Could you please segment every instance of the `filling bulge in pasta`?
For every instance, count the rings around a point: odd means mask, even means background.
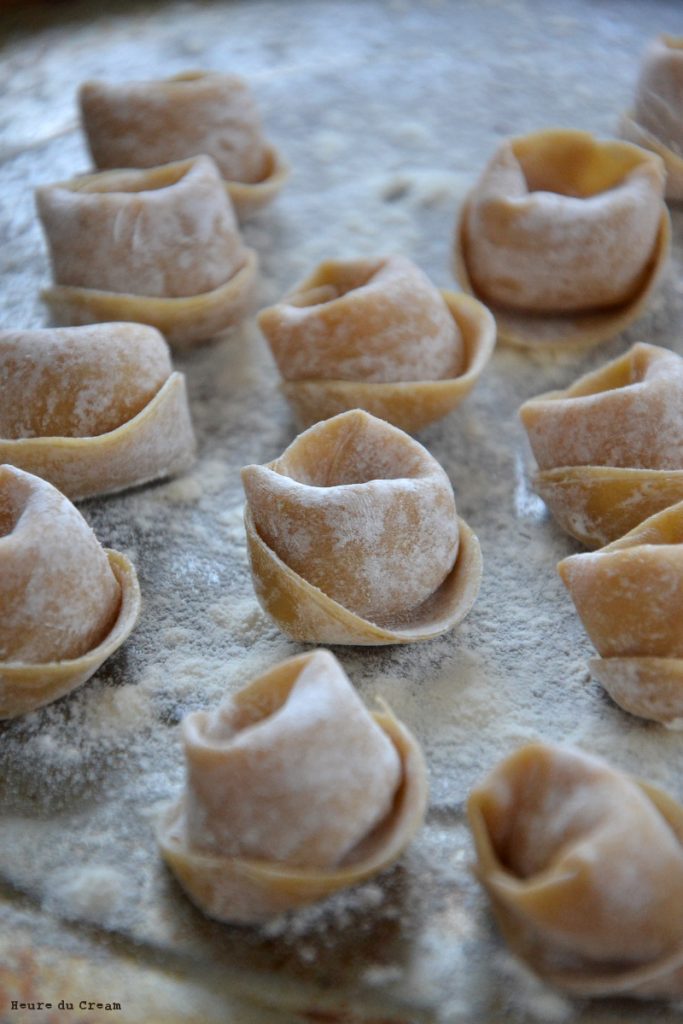
[[[284,380],[334,379],[385,382],[435,380],[457,376],[461,372],[464,356],[463,341],[455,320],[439,291],[414,263],[404,257],[393,256],[382,259],[324,262],[280,302],[262,311],[259,316],[259,324],[268,341]]]
[[[33,663],[52,662],[79,657],[98,645],[108,633],[117,617],[121,601],[121,589],[105,552],[89,526],[68,499],[44,480],[10,466],[0,466],[0,661]]]
[[[323,867],[339,864],[390,812],[401,777],[401,763],[394,746],[368,713],[336,660],[328,651],[313,652],[297,674],[272,689],[253,684],[230,698],[213,712],[195,712],[183,721],[183,735],[187,765],[186,839],[193,848],[222,855],[260,858],[298,866]]]
[[[413,610],[434,593],[455,565],[459,544],[459,528],[452,486],[444,470],[422,446],[398,429],[358,409],[320,423],[301,434],[279,458],[264,466],[248,466],[241,472],[248,504],[258,534],[283,562],[310,583],[354,613],[376,622]]]

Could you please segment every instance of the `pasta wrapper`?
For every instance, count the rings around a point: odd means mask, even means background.
[[[464,559],[458,558],[460,526],[449,479],[428,452],[400,430],[357,409],[314,426],[296,439],[283,456],[266,466],[247,466],[242,472],[247,501],[245,523],[257,597],[286,633],[301,639],[339,643],[405,642],[437,634],[468,612],[479,585],[480,559],[477,540],[470,533]]]
[[[590,996],[626,995],[679,996],[683,986],[683,809],[666,794],[617,772],[602,761],[573,749],[533,743],[504,760],[470,796],[468,812],[478,858],[477,875],[489,894],[498,923],[509,946],[540,976],[571,994]]]
[[[602,658],[591,662],[591,667],[616,702],[630,712],[667,724],[674,724],[683,719],[682,623],[683,593],[683,506],[681,502],[649,518],[623,537],[594,553],[573,555],[561,561],[556,567],[572,598],[585,628]]]
[[[656,346],[637,344],[621,357],[580,378],[570,388],[530,399],[519,411],[541,469],[534,477],[533,485],[563,529],[590,547],[602,545],[618,538],[651,515],[683,498],[683,455],[683,416],[680,409],[683,392],[683,361],[679,355]]]
[[[121,552],[105,549],[111,569],[121,589],[121,602],[117,618],[105,639],[83,655],[75,658],[33,664],[26,662],[0,662],[0,719],[9,719],[42,707],[73,691],[91,678],[104,662],[122,646],[134,628],[140,613],[141,599],[139,584],[133,564]]]
[[[268,145],[266,149],[266,169],[264,178],[260,182],[248,183],[233,181],[224,181],[225,188],[240,221],[244,221],[267,206],[275,200],[281,191],[290,175],[289,165],[275,147]]]
[[[239,218],[243,219],[275,198],[288,176],[288,169],[276,151],[264,138],[259,115],[245,80],[235,75],[190,70],[162,80],[112,84],[100,81],[90,81],[82,84],[79,95],[82,120],[95,166],[101,169],[126,167],[146,168],[204,154],[214,158]]]
[[[91,529],[69,500],[46,481],[8,465],[0,467],[0,717],[11,717],[47,703],[85,681],[126,638],[138,616],[139,596],[134,569],[122,555],[104,551]]]
[[[355,408],[360,408],[410,433],[415,433],[449,414],[467,397],[477,383],[495,348],[496,326],[492,314],[478,301],[467,295],[443,291],[442,295],[460,331],[463,343],[464,361],[461,374],[443,379],[390,382],[351,381],[334,379],[283,381],[282,390],[293,409],[299,426],[305,428],[316,422]]]
[[[477,537],[463,519],[458,519],[460,543],[457,560],[450,573],[435,593],[412,614],[382,626],[354,614],[293,571],[268,547],[256,531],[248,505],[244,512],[248,551],[256,595],[262,608],[291,639],[303,642],[366,646],[409,643],[430,640],[456,627],[470,612],[477,598],[483,570],[481,550]]]
[[[173,372],[166,344],[158,332],[132,323],[87,327],[0,333],[0,373],[3,379],[3,404],[0,413],[0,461],[9,463],[48,480],[72,500],[116,491],[180,472],[192,464],[195,447],[184,376]]]
[[[380,383],[435,379],[456,375],[462,370],[463,344],[459,329],[440,293],[414,263],[399,255],[381,259],[324,262],[280,302],[261,311],[258,320],[284,380],[315,379],[339,379]]]
[[[86,438],[59,437],[0,440],[0,461],[10,463],[47,480],[74,501],[98,495],[113,493],[183,472],[194,462],[195,445],[184,375],[174,372],[144,409],[133,418],[115,430],[99,436]]]
[[[41,293],[56,323],[66,326],[111,321],[135,321],[159,328],[172,344],[182,346],[205,340],[238,322],[248,310],[257,268],[257,254],[243,246],[231,205],[212,159],[204,156],[147,170],[118,170],[83,176],[37,190],[38,209],[48,241],[55,284]]]
[[[662,159],[667,173],[665,193],[668,199],[677,200],[683,199],[683,115],[680,110],[683,99],[683,38],[663,34],[651,42],[645,53],[636,86],[634,108],[622,116],[619,127],[619,134],[626,139],[652,151]]]
[[[174,349],[182,350],[213,338],[242,321],[251,308],[258,269],[258,259],[254,251],[248,250],[245,264],[228,282],[211,292],[184,298],[163,298],[113,293],[98,290],[58,286],[52,286],[41,291],[41,297],[50,310],[53,324],[70,326],[108,322],[113,320],[132,321],[155,327],[163,334]]]
[[[657,157],[629,143],[599,142],[583,131],[551,130],[509,140],[503,145],[464,204],[456,231],[455,273],[463,289],[486,303],[494,314],[500,340],[523,347],[591,345],[620,332],[641,313],[666,261],[670,242],[670,221],[662,200],[664,171]]]
[[[603,467],[562,467],[537,473],[533,479],[534,489],[546,504],[560,527],[587,547],[594,548],[607,544],[631,530],[646,518],[683,499],[683,470],[646,470]]]
[[[323,671],[319,686],[326,692],[325,671],[339,672],[349,695],[340,694],[330,705],[325,720],[330,727],[339,718],[339,737],[326,741],[328,746],[344,748],[354,749],[357,731],[370,735],[395,758],[398,771],[389,808],[340,860],[314,865],[291,864],[278,859],[226,855],[197,847],[193,840],[192,805],[203,797],[188,793],[166,812],[160,824],[159,835],[162,856],[192,900],[208,915],[223,921],[253,923],[323,898],[340,888],[354,885],[388,867],[400,856],[423,820],[427,799],[426,767],[418,743],[389,711],[353,713],[353,727],[344,722],[346,712],[358,702],[337,662],[329,652],[319,651],[283,661],[234,697],[242,727],[269,727],[270,756],[277,758],[290,728],[305,735],[307,711],[301,710],[305,720],[277,718],[287,707],[288,696],[303,673]],[[222,729],[214,714],[213,722],[200,723],[206,735],[207,749],[187,754],[193,758],[190,778],[203,780],[219,794],[222,786],[234,781],[221,765],[232,747],[216,734]],[[321,758],[320,769],[309,778],[309,784],[331,784],[338,754],[322,749],[313,756]],[[277,783],[284,799],[306,799],[297,786],[287,795],[286,771]],[[330,824],[337,828],[335,801],[327,802]],[[307,799],[307,814],[298,817],[304,828],[309,826],[311,796]],[[244,736],[249,747],[255,736],[236,732],[233,744]],[[366,791],[365,800],[375,801],[376,793]],[[222,801],[210,800],[220,814]],[[239,843],[239,836],[225,836]],[[296,830],[297,820],[290,824]]]

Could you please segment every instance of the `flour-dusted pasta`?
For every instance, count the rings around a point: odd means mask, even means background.
[[[278,153],[265,139],[259,115],[247,82],[237,75],[200,71],[187,71],[162,80],[113,83],[93,80],[84,83],[78,92],[82,121],[95,166],[100,169],[147,168],[204,154],[214,159],[239,218],[245,217],[273,200],[285,182],[289,171]]]
[[[183,796],[164,814],[159,833],[162,855],[194,902],[207,914],[224,921],[257,922],[285,910],[309,903],[379,872],[398,858],[423,821],[427,797],[426,768],[416,739],[387,711],[368,713],[333,654],[322,649],[281,662],[212,711],[191,713],[182,724],[188,782]]]
[[[564,559],[558,564],[558,570],[570,594],[585,628],[601,657],[591,661],[591,669],[619,705],[635,714],[676,726],[683,722],[683,503],[679,503],[650,517],[623,537],[594,553],[577,554]]]
[[[107,493],[176,473],[188,467],[194,456],[194,441],[184,376],[173,371],[168,348],[161,334],[152,328],[127,322],[92,326],[6,331],[0,331],[0,460],[46,478],[72,500]]]
[[[496,317],[500,339],[524,346],[596,342],[619,332],[640,313],[669,251],[669,218],[663,202],[664,169],[658,156],[631,144],[613,140],[599,141],[583,131],[549,130],[505,141],[497,150],[463,207],[456,236],[456,270],[463,286],[490,306]]]
[[[139,615],[140,597],[135,571],[128,559],[118,552],[104,550],[79,512],[58,490],[42,479],[11,466],[0,466],[0,718],[10,718],[51,702],[86,681],[129,635]]]
[[[408,431],[418,430],[450,412],[472,389],[490,356],[495,344],[495,323],[485,307],[468,296],[439,291],[414,263],[401,256],[369,260],[325,261],[278,303],[261,311],[258,319],[284,381],[283,389],[303,427],[352,408],[362,408]]]
[[[479,541],[456,512],[453,489],[443,469],[424,448],[399,429],[360,410],[353,410],[318,424],[297,437],[281,457],[264,466],[251,465],[241,471],[247,500],[245,518],[250,558],[256,593],[264,608],[287,634],[298,640],[328,643],[373,644],[408,642],[427,639],[455,626],[471,609],[482,577]]]
[[[42,293],[56,324],[71,325],[122,320],[146,323],[161,330],[172,344],[182,346],[205,340],[241,320],[249,307],[258,264],[255,252],[245,247],[214,161],[204,156],[147,170],[117,170],[82,176],[37,189],[37,204],[50,252],[54,284]]]
[[[654,345],[638,343],[623,356],[582,377],[565,390],[550,392],[527,401],[519,411],[539,467],[533,485],[562,527],[589,547],[601,546],[623,535],[650,515],[683,499],[683,359],[678,354]]]
[[[670,797],[651,786],[630,779],[601,760],[569,747],[532,743],[505,759],[471,794],[468,810],[477,853],[477,875],[491,897],[493,909],[509,946],[545,979],[572,994],[590,996],[628,995],[680,996],[683,991],[683,808]]]
[[[666,196],[672,200],[683,199],[683,38],[664,34],[651,41],[645,52],[636,85],[633,109],[623,115],[619,129],[623,137],[654,152],[663,160],[666,171]]]

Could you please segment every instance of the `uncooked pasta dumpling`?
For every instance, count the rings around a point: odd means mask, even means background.
[[[443,469],[423,447],[397,428],[356,409],[320,423],[299,436],[279,458],[264,466],[250,465],[241,471],[247,500],[246,527],[257,597],[285,632],[294,638],[316,642],[375,644],[425,639],[454,626],[469,610],[475,598],[481,573],[478,541],[456,513],[453,489]]]
[[[423,380],[458,375],[463,361],[463,344],[461,334],[440,293],[418,267],[404,257],[394,256],[385,259],[325,262],[281,302],[262,311],[258,319],[284,379],[317,378],[359,379],[376,382]]]
[[[287,177],[287,169],[272,146],[266,142],[257,109],[246,81],[236,75],[191,70],[162,80],[115,83],[88,81],[80,87],[79,98],[83,124],[94,163],[98,169],[129,168],[146,168],[204,154],[214,158],[239,217],[272,201]]]
[[[207,339],[239,320],[247,310],[258,264],[254,252],[244,246],[231,205],[214,162],[207,156],[146,170],[117,170],[82,176],[37,189],[37,206],[50,251],[54,285],[42,293],[57,324],[70,325],[121,320],[143,322],[159,328],[173,344],[183,345]]]
[[[398,857],[422,821],[426,802],[426,771],[417,742],[389,712],[368,713],[333,654],[320,650],[284,661],[228,699],[214,711],[190,713],[182,723],[188,782],[182,798],[165,814],[160,831],[161,853],[193,900],[209,915],[225,921],[258,921],[279,912],[319,899],[336,889],[356,883],[389,865]]]
[[[493,909],[509,946],[546,980],[573,994],[591,996],[627,995],[680,996],[683,992],[683,808],[659,789],[630,779],[601,760],[569,747],[532,743],[504,760],[471,794],[468,810],[478,858],[477,875],[491,897]]]
[[[683,503],[678,503],[647,519],[623,537],[594,553],[573,555],[558,563],[558,570],[570,593],[584,626],[601,657],[591,661],[591,668],[616,702],[632,713],[679,727],[683,720]]]
[[[261,311],[258,319],[284,381],[284,391],[304,427],[351,408],[363,408],[407,430],[415,430],[445,415],[470,391],[494,348],[495,328],[489,311],[469,297],[437,290],[415,264],[401,256],[378,259],[324,262],[280,302]]]
[[[157,330],[128,322],[69,328],[54,328],[0,332],[0,460],[40,475],[73,499],[114,491],[178,472],[189,465],[194,455],[194,440],[183,374],[173,372],[167,344]]]
[[[563,528],[589,546],[602,545],[623,535],[650,515],[683,498],[683,359],[678,354],[654,345],[637,343],[623,356],[580,378],[566,390],[547,393],[527,401],[519,411],[540,470],[533,481],[536,489]]]
[[[122,644],[134,626],[139,610],[139,591],[134,568],[122,554],[104,550],[88,525],[68,499],[46,481],[11,466],[0,466],[0,718],[8,718],[46,704],[81,684]]]
[[[625,138],[656,153],[664,162],[667,174],[666,185],[666,196],[672,199],[683,199],[683,38],[664,34],[652,41],[646,49],[636,85],[633,109],[621,117],[620,134]]]
[[[497,319],[500,338],[523,345],[595,342],[617,333],[639,313],[668,251],[669,221],[663,201],[664,171],[660,158],[632,144],[612,140],[600,141],[581,131],[554,130],[506,140],[494,155],[465,203],[455,244],[460,282],[491,307]]]

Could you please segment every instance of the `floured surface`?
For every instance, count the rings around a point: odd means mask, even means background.
[[[380,694],[423,742],[432,778],[428,825],[392,873],[258,931],[208,923],[186,902],[158,858],[152,826],[159,809],[181,789],[183,770],[177,722],[186,710],[209,707],[285,656],[302,651],[265,618],[256,603],[247,568],[239,468],[275,459],[296,433],[269,354],[252,321],[225,341],[175,361],[187,375],[201,458],[186,477],[80,506],[103,543],[129,555],[138,567],[144,602],[141,623],[124,648],[78,694],[2,729],[0,874],[7,899],[30,909],[16,942],[58,943],[99,950],[115,937],[142,964],[163,949],[169,968],[220,993],[230,1014],[232,994],[250,993],[295,1015],[352,1006],[359,1018],[467,1024],[570,1024],[678,1021],[675,1007],[572,1002],[541,986],[510,959],[495,932],[483,894],[468,871],[473,851],[462,813],[465,795],[499,758],[534,737],[572,742],[683,797],[680,734],[630,718],[610,702],[586,668],[593,652],[553,565],[578,547],[552,524],[529,486],[530,458],[515,409],[524,399],[571,382],[641,339],[682,351],[683,290],[670,270],[647,315],[623,336],[589,353],[548,356],[500,349],[465,405],[419,436],[453,480],[458,511],[480,536],[486,565],[481,594],[470,616],[455,632],[423,645],[336,651],[367,703]],[[40,31],[12,38],[1,69],[0,173],[6,206],[2,221],[0,326],[33,328],[46,322],[36,293],[48,280],[48,263],[29,190],[87,169],[85,144],[74,130],[76,88],[85,78],[145,78],[205,65],[250,77],[270,138],[295,170],[279,201],[247,224],[244,237],[262,259],[261,306],[276,300],[325,258],[373,257],[397,250],[414,259],[439,287],[449,287],[452,232],[458,206],[502,137],[560,123],[608,134],[631,101],[641,47],[659,29],[683,34],[683,13],[675,0],[632,6],[578,0],[569,13],[561,0],[477,4],[270,3],[130,5],[120,13],[47,27],[48,15],[28,14]],[[3,906],[3,930],[14,928],[14,909]],[[674,238],[683,230],[683,214],[673,210]]]

